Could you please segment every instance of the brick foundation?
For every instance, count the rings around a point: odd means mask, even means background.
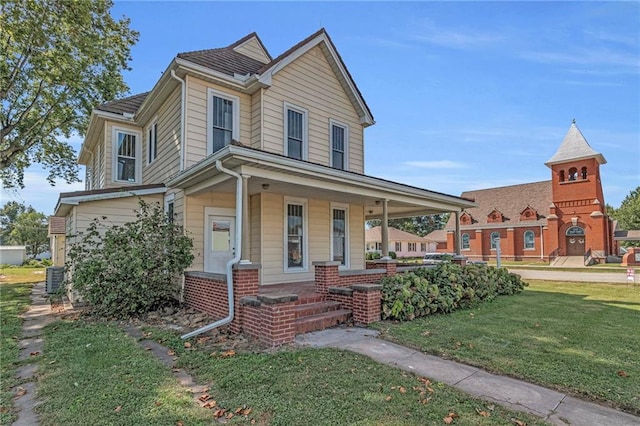
[[[353,292],[353,303],[352,312],[354,323],[366,325],[380,321],[381,317],[381,292],[382,286],[377,284],[358,284],[352,286]]]

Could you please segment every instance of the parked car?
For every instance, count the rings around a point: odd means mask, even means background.
[[[438,264],[444,262],[450,262],[454,255],[449,253],[426,253],[423,258],[423,264],[432,265]]]

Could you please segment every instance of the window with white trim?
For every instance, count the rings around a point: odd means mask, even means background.
[[[375,245],[375,250],[380,251],[381,251],[382,247],[382,243],[378,242],[376,242]]]
[[[426,252],[427,250],[427,244],[425,243],[420,243],[420,251],[422,252]]]
[[[285,155],[291,158],[302,160],[307,160],[307,112],[305,109],[286,103],[284,107],[285,127],[284,131],[285,137]]]
[[[169,194],[164,197],[164,207],[165,213],[169,222],[173,222],[175,213],[174,212],[174,204],[175,194],[171,193],[173,194]]]
[[[402,251],[402,243],[400,242],[395,242],[395,251],[398,252]]]
[[[154,121],[147,129],[147,164],[151,164],[157,157],[157,151],[158,147],[157,142],[157,122]]]
[[[113,128],[113,151],[114,155],[113,164],[113,180],[117,182],[139,183],[141,180],[141,148],[139,143],[140,133]]]
[[[470,248],[470,238],[469,234],[465,233],[464,232],[461,236],[462,243],[461,244],[461,249],[464,250],[469,250]]]
[[[330,166],[337,169],[346,170],[347,168],[347,157],[348,139],[349,133],[348,126],[333,120],[330,120]]]
[[[524,249],[535,249],[535,236],[533,231],[529,230],[524,232]]]
[[[413,242],[409,242],[407,243],[408,247],[408,251],[411,252],[416,252],[417,250],[417,243]]]
[[[239,98],[213,89],[208,89],[208,133],[207,154],[210,155],[230,144],[232,140],[239,140]]]
[[[347,207],[337,206],[332,208],[332,223],[331,246],[332,261],[339,261],[341,266],[348,267],[348,218],[349,216]]]
[[[306,233],[307,235],[306,220],[306,201],[289,200],[285,200],[285,242],[284,246],[285,250],[285,271],[293,272],[306,270],[307,261],[306,257],[307,249]]]
[[[492,232],[490,235],[490,244],[491,250],[496,250],[497,248],[497,244],[500,237],[499,233],[497,232]]]

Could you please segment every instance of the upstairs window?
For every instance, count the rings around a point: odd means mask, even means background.
[[[285,103],[285,155],[291,158],[302,160],[306,160],[307,138],[307,113],[304,109]]]
[[[139,134],[135,132],[126,131],[114,128],[113,133],[114,157],[114,181],[118,182],[139,183],[141,180],[141,150],[138,142]]]
[[[331,167],[338,169],[345,170],[347,167],[347,157],[348,135],[348,126],[342,124],[332,120],[330,120],[330,156]]]
[[[239,98],[228,94],[209,89],[208,116],[208,127],[209,131],[207,151],[208,155],[212,154],[230,144],[232,140],[238,140],[239,116]]]
[[[153,122],[149,127],[147,133],[148,141],[148,145],[147,149],[148,153],[148,163],[146,164],[151,164],[157,157],[157,123]]]

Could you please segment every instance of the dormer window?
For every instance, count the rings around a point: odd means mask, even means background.
[[[488,223],[492,223],[503,222],[504,218],[501,212],[496,209],[495,209],[488,215],[488,219],[487,221]]]
[[[530,206],[527,206],[520,214],[520,220],[523,221],[530,221],[537,220],[538,216],[537,211]]]
[[[461,225],[471,225],[473,221],[472,217],[468,212],[464,212],[460,217],[460,221]]]
[[[140,134],[137,132],[114,128],[112,137],[113,143],[113,174],[114,172],[113,180],[116,182],[141,183],[141,157]]]
[[[239,98],[234,96],[211,89],[208,92],[209,99],[208,104],[208,126],[209,132],[208,136],[207,153],[209,155],[223,148],[231,143],[231,140],[239,140]]]

